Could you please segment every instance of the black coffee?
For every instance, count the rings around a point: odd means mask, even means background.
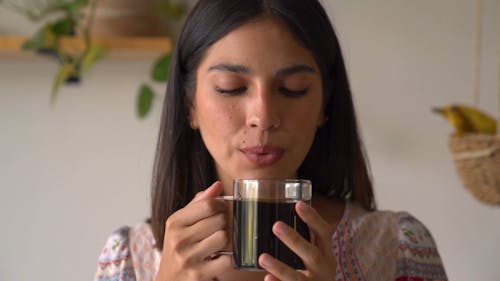
[[[308,226],[300,218],[295,211],[295,205],[296,201],[287,201],[279,202],[248,200],[234,200],[234,235],[233,239],[234,249],[234,259],[237,267],[244,269],[262,269],[258,264],[258,257],[263,253],[267,253],[295,269],[305,269],[304,265],[301,259],[274,235],[272,231],[272,227],[275,222],[279,220],[285,223],[294,229],[303,236],[306,240],[310,241],[310,235]]]

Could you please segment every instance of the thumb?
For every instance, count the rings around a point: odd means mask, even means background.
[[[222,185],[220,181],[215,181],[211,186],[204,190],[197,193],[191,202],[195,202],[208,198],[213,198],[221,195],[223,190]]]

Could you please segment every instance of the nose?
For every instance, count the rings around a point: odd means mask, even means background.
[[[271,90],[262,89],[258,91],[255,94],[250,96],[250,100],[248,101],[246,125],[251,128],[259,129],[265,131],[272,130],[278,128],[281,124],[281,120],[279,113],[279,102]]]

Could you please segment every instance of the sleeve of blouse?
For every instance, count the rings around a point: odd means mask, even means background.
[[[95,274],[94,281],[136,281],[129,246],[129,232],[130,228],[125,226],[118,229],[109,236],[101,253],[98,259],[98,263],[97,270]]]
[[[402,211],[399,215],[399,244],[396,281],[437,281],[448,280],[435,242],[430,232],[425,225],[411,215]]]

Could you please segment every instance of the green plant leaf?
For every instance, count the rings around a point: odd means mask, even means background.
[[[52,26],[48,24],[48,25],[45,26],[42,32],[42,40],[45,48],[46,47],[53,47],[56,45],[57,37],[55,33],[52,28]]]
[[[96,44],[92,44],[89,49],[84,55],[81,62],[82,68],[82,72],[87,72],[94,63],[104,57],[106,52],[105,48],[102,47]]]
[[[32,38],[27,41],[23,43],[22,48],[23,50],[42,49],[53,48],[56,44],[56,36],[52,29],[52,25],[48,24],[38,31],[35,34]]]
[[[79,76],[77,64],[76,66],[74,62],[64,62],[60,67],[58,72],[54,80],[51,96],[51,103],[53,103],[57,97],[57,96],[59,89],[63,82],[64,82],[69,78],[73,76]]]
[[[78,21],[81,14],[83,8],[88,5],[88,0],[75,0],[71,1],[59,1],[57,8],[57,9],[66,13],[66,17],[74,22]]]
[[[71,35],[74,33],[75,29],[75,22],[72,20],[68,18],[64,18],[60,20],[59,20],[52,24],[52,31],[57,35]]]
[[[137,113],[139,117],[139,118],[143,118],[150,112],[152,105],[152,103],[155,97],[155,93],[154,92],[150,86],[146,84],[142,84],[140,89],[137,101]]]
[[[74,0],[75,4],[80,7],[83,7],[88,5],[89,4],[89,0]]]
[[[158,58],[154,64],[152,72],[151,77],[154,81],[160,82],[164,82],[167,81],[170,64],[172,56],[171,53],[170,53],[162,55],[160,58]]]
[[[22,43],[21,49],[26,51],[29,50],[35,50],[43,47],[43,44],[39,44],[39,42],[33,39],[29,39]]]

